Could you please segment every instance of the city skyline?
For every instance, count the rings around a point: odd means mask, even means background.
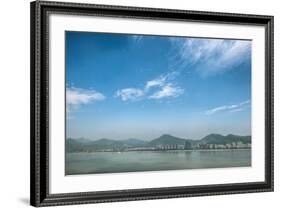
[[[81,137],[95,139],[105,138],[114,139],[123,139],[134,138],[149,140],[164,134],[169,134],[188,139],[200,139],[205,135],[213,133],[225,134],[251,135],[251,40],[234,40],[180,37],[138,35],[82,32],[66,32],[66,102],[67,110],[66,119],[66,136],[73,138]]]

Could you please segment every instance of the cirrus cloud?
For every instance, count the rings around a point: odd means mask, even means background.
[[[160,87],[164,85],[166,80],[166,77],[164,76],[160,76],[159,78],[152,80],[148,81],[145,86],[145,90],[148,90],[153,87]]]
[[[186,38],[171,38],[170,40],[173,47],[176,51],[176,56],[175,58],[181,66],[196,66],[197,71],[204,76],[220,73],[233,69],[251,58],[251,41],[247,40],[232,40],[220,39]]]
[[[106,97],[101,93],[94,90],[88,90],[80,88],[72,87],[67,87],[66,90],[66,105],[67,103],[66,109],[68,114],[78,109],[80,105],[83,105],[95,102],[104,100]],[[71,117],[70,115],[67,116]]]
[[[232,113],[242,111],[245,106],[250,103],[250,100],[246,100],[246,101],[241,102],[237,104],[229,105],[225,105],[217,107],[210,109],[205,112],[206,115],[210,115],[223,111],[231,112]]]
[[[169,83],[165,85],[161,88],[162,89],[158,91],[148,97],[148,98],[153,99],[159,99],[167,97],[177,97],[184,93],[184,89],[183,89],[179,87],[174,86],[170,83]]]
[[[136,100],[144,95],[144,94],[143,90],[135,88],[127,88],[119,90],[118,90],[115,95],[116,97],[120,97],[123,101],[132,100]]]
[[[144,99],[159,99],[171,97],[177,97],[183,94],[185,90],[176,85],[174,81],[175,77],[177,76],[177,72],[172,72],[164,75],[162,75],[154,79],[150,80],[145,83],[143,88],[127,88],[121,89],[116,91],[115,96],[115,97],[119,97],[124,101],[129,101],[127,100],[134,101]]]

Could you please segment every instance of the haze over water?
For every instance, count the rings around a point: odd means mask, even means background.
[[[134,172],[141,171],[177,170],[184,169],[216,168],[239,167],[247,167],[251,166],[251,149],[246,149],[242,150],[216,150],[174,151],[167,151],[163,152],[159,151],[118,152],[111,152],[75,153],[66,153],[66,175],[81,174],[104,173]]]

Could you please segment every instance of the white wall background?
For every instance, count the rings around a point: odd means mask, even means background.
[[[0,207],[29,207],[29,1],[21,0],[14,0],[12,1],[1,1],[0,6],[0,119],[0,163],[1,167],[0,174]],[[281,176],[280,169],[281,155],[280,149],[281,145],[280,139],[281,135],[281,119],[280,115],[281,109],[281,86],[280,82],[281,74],[280,68],[281,44],[281,6],[278,0],[255,1],[245,0],[234,0],[230,1],[222,0],[194,0],[192,1],[182,0],[105,0],[101,1],[95,0],[86,0],[92,3],[113,4],[133,6],[153,7],[157,7],[177,9],[200,10],[224,12],[262,14],[271,15],[275,16],[275,193],[262,193],[216,196],[158,200],[112,203],[92,205],[71,206],[71,207],[128,208],[132,207],[136,208],[155,207],[214,207],[218,208],[223,207],[233,208],[242,207],[277,207],[281,202],[280,196],[281,192],[280,182]],[[87,2],[82,0],[78,0],[81,2]]]

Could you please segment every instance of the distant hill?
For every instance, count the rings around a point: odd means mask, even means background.
[[[251,143],[251,136],[239,136],[231,134],[225,136],[218,134],[210,134],[200,140],[201,143],[208,144],[224,144],[236,142],[241,142],[245,144],[247,143]]]
[[[103,138],[92,142],[93,144],[105,146],[107,145],[120,144],[120,142],[115,140],[105,139],[107,138]]]
[[[90,143],[94,140],[92,140],[85,138],[81,138],[83,137],[75,139],[77,142],[82,143]]]
[[[138,146],[146,144],[148,142],[145,142],[145,141],[132,138],[124,140],[113,140],[102,138],[104,139],[97,140],[92,142],[92,144],[108,146]]]
[[[87,146],[87,143],[80,142],[79,139],[75,139],[69,138],[70,139],[66,139],[66,151],[69,152],[84,152],[85,150],[85,148],[83,147]]]
[[[161,136],[160,137],[153,140],[148,143],[148,145],[153,146],[162,145],[171,144],[184,145],[186,141],[186,139],[175,137],[168,134],[165,134]]]
[[[142,146],[146,144],[148,142],[138,139],[131,138],[129,139],[121,141],[128,146]]]
[[[115,140],[104,138],[97,140],[86,139],[84,138],[74,139],[72,138],[66,139],[66,152],[88,152],[104,150],[108,149],[116,151],[121,151],[127,148],[138,147],[156,147],[160,145],[174,144],[179,145],[185,145],[186,142],[188,142],[192,145],[201,144],[229,144],[234,143],[241,142],[245,144],[251,143],[251,136],[241,136],[230,134],[225,136],[218,134],[210,134],[206,136],[200,140],[194,140],[181,138],[173,136],[168,134],[163,135],[150,141],[146,141],[133,138],[128,139],[124,140]]]
[[[142,140],[134,139],[133,138],[125,140],[113,140],[105,138],[99,139],[100,140],[80,139],[74,139],[70,138],[66,140],[66,151],[69,152],[88,152],[95,151],[103,149],[112,149],[121,150],[128,147],[136,147],[145,146],[147,142]]]

